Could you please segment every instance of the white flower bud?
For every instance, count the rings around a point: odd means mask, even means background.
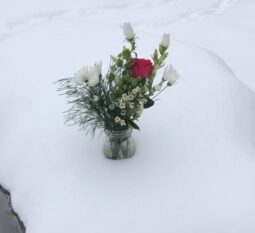
[[[179,75],[172,65],[170,65],[166,67],[164,71],[163,78],[163,80],[168,82],[171,85],[175,84],[176,82],[180,77]]]
[[[133,39],[135,35],[132,27],[130,23],[124,23],[123,28],[123,32],[127,40],[128,39]]]
[[[161,45],[164,47],[168,48],[168,47],[170,43],[170,34],[166,33],[164,33],[160,44]]]

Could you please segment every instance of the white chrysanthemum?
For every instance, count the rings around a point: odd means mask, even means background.
[[[93,68],[91,67],[88,72],[88,82],[89,86],[96,86],[98,84],[99,80],[99,76],[98,72],[96,68]]]
[[[170,85],[172,85],[176,83],[176,82],[180,77],[179,75],[172,65],[170,65],[165,68],[163,76],[163,80],[167,81]]]
[[[130,23],[124,23],[123,28],[123,32],[127,40],[128,39],[133,39],[135,35],[132,27]]]
[[[168,47],[170,43],[170,34],[166,33],[164,33],[160,44],[161,45],[167,48],[168,48]]]
[[[154,86],[153,89],[155,91],[160,91],[161,90],[161,86],[162,85],[158,84]]]
[[[98,63],[96,63],[95,62],[94,67],[82,67],[78,72],[74,74],[74,80],[80,82],[88,81],[88,83],[90,86],[94,86],[98,84],[100,75],[101,75],[102,69],[102,62]]]
[[[83,82],[88,80],[88,67],[82,67],[81,69],[74,74],[74,80],[79,82]]]

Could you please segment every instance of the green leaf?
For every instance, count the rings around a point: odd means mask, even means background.
[[[122,55],[124,59],[129,60],[131,57],[131,53],[129,49],[125,48],[126,49],[123,49]]]
[[[153,106],[154,105],[154,101],[148,97],[146,97],[147,101],[144,105],[144,108],[149,108]]]
[[[121,59],[117,59],[116,64],[119,68],[120,67],[123,65],[123,61]]]
[[[160,44],[159,49],[160,55],[162,55],[166,52],[167,48],[161,45]]]
[[[110,74],[109,72],[108,79],[111,81],[113,81],[115,77],[115,75],[111,72]]]
[[[153,58],[154,62],[157,62],[158,60],[158,51],[159,50],[155,49],[153,54]]]
[[[128,124],[133,128],[139,130],[140,130],[139,126],[131,120],[127,120]]]
[[[159,67],[161,64],[162,64],[167,57],[168,55],[168,53],[163,54],[159,59],[158,62]]]
[[[117,63],[117,58],[111,55],[111,58],[114,63]]]

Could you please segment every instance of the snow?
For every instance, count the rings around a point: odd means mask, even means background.
[[[0,119],[0,183],[11,191],[14,208],[25,223],[28,233],[48,233],[91,232],[95,233],[140,232],[186,232],[195,233],[210,232],[253,233],[255,229],[255,168],[255,99],[252,61],[254,61],[254,2],[246,0],[240,1],[228,0],[156,1],[89,1],[46,1],[39,3],[27,0],[20,2],[10,1],[0,8],[0,65],[1,75],[0,96],[1,110]],[[113,161],[105,159],[102,152],[103,137],[96,137],[92,140],[76,128],[63,125],[63,112],[66,108],[65,99],[57,93],[53,82],[60,78],[70,76],[83,65],[90,65],[102,59],[104,72],[108,67],[109,55],[119,52],[123,38],[120,26],[125,21],[131,21],[139,37],[138,48],[140,56],[149,57],[164,31],[172,34],[169,62],[174,64],[183,78],[177,84],[164,93],[154,108],[148,109],[140,120],[141,131],[133,133],[137,143],[137,153],[131,160]]]

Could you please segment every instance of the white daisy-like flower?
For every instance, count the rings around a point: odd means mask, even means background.
[[[144,106],[144,105],[147,101],[148,100],[144,98],[145,99],[141,99],[139,102],[140,105],[143,106]]]
[[[129,102],[130,101],[134,100],[135,96],[132,94],[131,93],[128,97]]]
[[[115,107],[114,104],[110,104],[109,107],[111,110],[114,110]]]
[[[170,34],[166,33],[164,33],[160,44],[161,45],[166,48],[168,48],[168,47],[170,43]]]
[[[115,116],[115,121],[116,123],[120,123],[121,122],[121,118],[117,116],[116,118]]]
[[[119,108],[122,109],[124,109],[125,108],[125,104],[122,102],[119,103]]]
[[[125,94],[122,94],[122,98],[125,102],[127,99],[127,94],[123,93]]]
[[[180,79],[180,77],[178,73],[174,68],[172,65],[170,65],[166,67],[164,71],[163,78],[163,80],[168,82],[169,85],[171,85],[175,84],[178,79]]]
[[[132,101],[129,105],[130,109],[134,109],[135,106],[133,102]]]
[[[128,39],[133,39],[135,36],[133,29],[130,23],[124,23],[123,28],[123,32],[127,40]]]
[[[94,95],[93,99],[95,102],[99,101],[99,97],[96,95]]]
[[[90,86],[94,86],[98,84],[100,75],[101,75],[102,69],[102,62],[98,63],[96,63],[95,62],[94,67],[82,67],[78,72],[74,74],[74,80],[79,82],[83,82],[87,81]]]
[[[126,115],[126,111],[125,110],[121,110],[121,115],[124,116]]]
[[[123,120],[121,120],[120,123],[121,126],[125,126],[126,124],[127,123]]]
[[[79,82],[83,82],[88,80],[88,67],[82,67],[81,69],[74,74],[74,80]]]
[[[98,84],[99,80],[99,75],[97,69],[95,68],[90,67],[89,71],[88,72],[88,82],[89,86],[96,86]]]
[[[140,87],[137,87],[133,89],[132,92],[134,94],[136,94],[141,90]]]

